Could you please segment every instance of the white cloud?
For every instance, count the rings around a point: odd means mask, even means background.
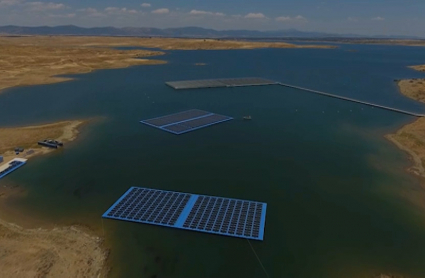
[[[121,10],[120,8],[116,7],[108,7],[104,9],[104,11],[109,13],[113,12],[117,12]]]
[[[77,11],[81,12],[94,13],[98,12],[97,9],[89,7],[90,8],[78,9]]]
[[[153,14],[167,14],[169,13],[169,9],[165,8],[162,8],[152,11]]]
[[[70,13],[68,14],[50,14],[49,17],[56,18],[73,18],[77,15],[74,13]]]
[[[191,15],[206,15],[221,16],[225,16],[225,14],[224,13],[216,12],[217,13],[207,11],[197,10],[192,10],[188,13]]]
[[[306,22],[307,20],[306,18],[300,15],[294,17],[286,16],[282,16],[275,18],[276,21],[281,22]]]
[[[137,10],[124,8],[112,7],[106,7],[104,11],[109,14],[137,14],[138,12]]]
[[[153,6],[149,3],[143,3],[139,6],[146,8]]]
[[[373,21],[383,21],[386,19],[384,18],[379,16],[377,17],[372,18]]]
[[[0,6],[13,6],[21,4],[24,1],[22,0],[1,0],[0,2]]]
[[[90,17],[102,17],[106,16],[105,14],[101,12],[94,8],[88,7],[90,8],[80,9],[76,11],[81,12],[87,13]]]
[[[28,2],[24,4],[29,7],[31,10],[35,11],[39,11],[58,10],[63,9],[66,7],[65,5],[60,3],[46,2]]]
[[[245,15],[245,18],[254,19],[262,19],[267,17],[262,13],[247,13],[249,14]]]

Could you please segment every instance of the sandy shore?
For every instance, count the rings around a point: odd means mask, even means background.
[[[54,44],[54,41],[44,43],[37,40],[32,41],[29,37],[25,40],[21,40],[10,38],[0,38],[0,91],[9,87],[48,84],[72,80],[69,78],[56,76],[60,75],[86,73],[99,69],[106,69],[123,68],[136,65],[148,65],[164,63],[164,61],[145,59],[139,59],[163,54],[163,52],[142,50],[120,50],[98,47],[89,47],[78,45],[66,45]]]
[[[56,150],[44,147],[40,147],[37,143],[38,141],[46,139],[54,139],[66,143],[75,140],[79,132],[78,128],[86,122],[84,121],[66,121],[55,123],[35,126],[7,128],[0,128],[0,153],[4,158],[4,162],[0,164],[6,163],[16,157],[27,158],[27,159],[37,155],[45,154]],[[25,149],[23,153],[16,155],[14,151],[15,147],[21,147]]]
[[[424,167],[425,163],[425,118],[419,118],[414,122],[403,127],[394,134],[387,135],[386,137],[404,151],[409,153],[414,164],[414,166],[409,169],[409,171],[421,177],[425,177],[425,171]],[[399,88],[401,93],[408,97],[425,103],[425,79],[409,79],[398,81]],[[415,66],[410,67],[420,71],[425,71],[425,65],[419,65]]]
[[[421,47],[425,46],[425,39],[389,39],[385,38],[381,39],[371,38],[342,38],[336,37],[334,38],[319,38],[315,39],[311,38],[295,38],[288,41],[300,41],[312,43],[322,42],[323,43],[331,43],[352,44],[361,44],[384,45],[397,45],[417,47]]]
[[[20,212],[7,203],[13,199],[25,197],[25,191],[18,187],[2,183],[0,190],[0,235],[0,277],[50,277],[54,278],[95,277],[107,277],[107,271],[106,263],[108,252],[104,247],[101,238],[92,235],[93,233],[86,228],[77,226],[65,227],[52,227],[51,223],[45,223],[41,220]],[[57,123],[35,126],[0,129],[0,153],[5,154],[5,162],[17,157],[12,150],[16,145],[27,147],[35,152],[30,155],[25,155],[26,151],[18,157],[29,158],[33,156],[48,153],[56,150],[39,147],[36,143],[39,139],[51,138],[67,142],[75,140],[79,132],[78,130],[86,121],[65,121]],[[30,227],[49,227],[47,228],[36,228],[26,229],[5,220],[22,223]]]
[[[151,65],[165,63],[165,61],[146,58],[165,54],[163,52],[150,50],[118,50],[111,47],[128,47],[132,46],[139,47],[155,48],[167,50],[177,49],[182,50],[215,50],[238,49],[275,48],[333,48],[332,46],[318,45],[305,45],[299,46],[287,43],[255,42],[222,40],[178,39],[155,38],[103,37],[36,36],[18,37],[0,37],[0,92],[4,89],[17,86],[24,86],[46,84],[68,81],[72,79],[56,76],[61,75],[85,73],[100,69],[113,69],[139,65]]]
[[[82,227],[65,227],[50,229],[24,229],[14,224],[8,223],[0,220],[0,277],[50,277],[54,278],[77,277],[102,277],[106,276],[105,262],[107,258],[108,254],[102,246],[102,241],[100,238],[91,236],[85,232]]]

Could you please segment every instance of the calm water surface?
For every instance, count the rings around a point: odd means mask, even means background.
[[[133,67],[125,69],[100,71],[78,76],[76,81],[50,85],[11,89],[0,95],[0,126],[26,125],[69,119],[81,119],[101,116],[102,120],[85,127],[80,140],[53,154],[31,160],[25,168],[3,180],[21,184],[30,193],[17,204],[23,209],[61,224],[81,223],[99,230],[102,223],[100,215],[131,186],[139,186],[268,202],[265,241],[252,243],[270,277],[336,278],[341,277],[369,277],[375,273],[397,273],[416,278],[425,277],[425,211],[412,202],[412,196],[423,197],[418,181],[403,170],[410,165],[405,155],[382,137],[411,121],[412,117],[277,86],[223,89],[175,91],[164,85],[165,81],[208,78],[259,76],[297,85],[418,112],[425,112],[424,106],[399,94],[394,79],[421,77],[421,73],[408,69],[408,65],[425,63],[425,49],[394,46],[343,45],[335,50],[293,49],[274,49],[222,51],[173,51],[162,57],[170,62],[166,65]],[[247,241],[238,239],[137,224],[103,220],[108,244],[113,248],[110,259],[113,277],[266,277]],[[235,117],[233,121],[179,136],[172,135],[140,124],[140,120],[192,108],[202,109]],[[247,123],[240,118],[250,114],[254,119]],[[193,66],[204,62],[207,66]]]

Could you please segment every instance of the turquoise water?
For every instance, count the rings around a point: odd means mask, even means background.
[[[424,196],[418,181],[403,170],[410,165],[405,155],[382,137],[411,121],[412,117],[277,86],[241,88],[175,91],[164,85],[165,81],[193,79],[257,76],[417,112],[425,112],[424,106],[399,94],[394,79],[421,77],[421,73],[408,69],[408,65],[425,63],[425,49],[409,47],[344,45],[335,50],[293,49],[273,49],[222,51],[170,51],[163,57],[169,64],[102,71],[77,76],[75,81],[50,85],[11,89],[0,95],[0,126],[24,125],[70,119],[101,118],[83,129],[81,139],[66,146],[64,150],[32,160],[23,168],[3,181],[17,183],[28,189],[28,196],[18,203],[22,208],[61,224],[81,223],[99,229],[103,212],[131,186],[138,186],[268,202],[265,241],[252,244],[270,277],[370,277],[375,273],[397,273],[410,277],[425,277],[425,212],[410,201],[412,196]],[[105,220],[104,225],[108,243],[112,248],[110,260],[112,277],[266,277],[247,241],[243,240],[145,225]],[[175,136],[140,124],[140,120],[192,108],[202,109],[234,117],[233,121],[179,136]],[[240,118],[250,114],[254,119],[248,123]],[[207,66],[193,66],[202,62]]]

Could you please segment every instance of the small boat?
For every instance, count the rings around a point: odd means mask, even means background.
[[[252,118],[249,114],[249,116],[245,116],[244,115],[243,120],[252,120]]]
[[[38,144],[39,145],[46,147],[52,148],[56,148],[57,150],[58,146],[58,145],[52,142],[50,141],[52,140],[42,140],[44,141],[39,141]]]
[[[63,144],[63,143],[59,141],[50,139],[45,139],[47,140],[39,141],[38,143],[39,145],[52,148],[56,148],[57,150],[58,146],[61,146],[62,148]]]

